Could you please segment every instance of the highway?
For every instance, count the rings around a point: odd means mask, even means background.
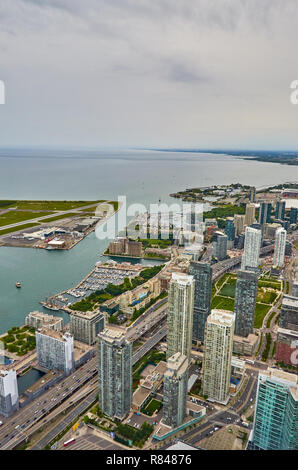
[[[94,357],[71,375],[63,379],[43,394],[31,402],[23,408],[20,408],[18,412],[14,413],[10,419],[0,427],[0,450],[4,446],[22,431],[25,434],[34,425],[38,422],[42,424],[41,420],[48,414],[78,390],[83,385],[97,375],[97,359]]]

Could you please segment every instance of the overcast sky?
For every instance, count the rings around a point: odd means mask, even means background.
[[[241,148],[298,149],[298,106],[290,103],[290,83],[298,78],[297,48],[298,44],[298,0],[0,0],[0,79],[6,83],[6,105],[0,105],[0,145],[143,146],[214,148]]]

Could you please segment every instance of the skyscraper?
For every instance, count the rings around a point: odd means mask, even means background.
[[[37,359],[39,364],[49,370],[54,369],[64,371],[67,376],[74,370],[74,342],[73,337],[68,332],[64,333],[50,329],[42,328],[36,331],[36,343]]]
[[[242,256],[241,270],[246,270],[252,268],[254,269],[258,267],[259,263],[259,256],[261,245],[262,235],[262,231],[249,227],[247,227],[245,231],[245,235],[244,252]]]
[[[209,400],[218,402],[223,404],[227,404],[229,397],[229,393],[231,373],[231,368],[234,328],[235,324],[235,314],[229,311],[213,309],[207,319],[205,327],[205,337],[204,350],[203,367],[202,394],[208,396]]]
[[[285,229],[281,227],[276,230],[275,237],[275,243],[273,261],[273,266],[283,267],[284,265],[285,250],[287,233]]]
[[[259,372],[255,414],[251,442],[248,447],[252,449],[261,450],[298,450],[298,376],[281,370],[268,368],[268,371]]]
[[[266,223],[270,223],[271,219],[272,202],[261,202],[259,214],[259,222],[262,226],[263,225]]]
[[[11,369],[12,370],[0,370],[0,414],[7,417],[11,415],[15,411],[19,409],[18,389],[16,371]]]
[[[214,257],[219,261],[224,260],[227,256],[227,244],[228,236],[223,233],[218,231],[214,233],[213,238],[213,249]]]
[[[167,358],[168,358],[179,352],[185,355],[190,360],[191,347],[192,343],[193,318],[194,302],[194,289],[195,284],[193,276],[182,273],[172,273],[172,278],[169,285],[168,306],[168,317],[167,321],[168,325],[167,342]]]
[[[255,272],[243,270],[239,270],[237,273],[237,279],[236,286],[234,310],[236,318],[235,319],[235,335],[246,337],[253,332],[254,324],[254,319],[256,303],[258,280],[258,276]]]
[[[130,411],[132,400],[132,343],[127,341],[123,332],[119,330],[106,329],[98,335],[98,372],[99,394],[99,408],[106,414],[112,418],[116,418],[122,420]]]
[[[168,358],[166,371],[164,375],[163,402],[163,422],[167,425],[174,428],[182,424],[186,415],[187,386],[188,382],[188,361],[185,355],[184,355],[179,352]]]
[[[286,202],[282,200],[278,200],[276,203],[275,214],[275,219],[284,220],[285,216],[285,210]]]
[[[255,187],[251,187],[249,191],[249,198],[250,202],[253,202],[253,204],[256,200],[256,189]]]
[[[254,223],[255,217],[255,205],[253,204],[248,204],[246,205],[245,220],[245,225],[249,226]]]
[[[227,237],[227,247],[228,249],[232,249],[234,246],[235,236],[235,232],[234,219],[231,217],[226,218],[225,233]]]
[[[296,208],[291,208],[290,211],[290,224],[295,224],[297,223],[297,219],[298,209]]]
[[[244,230],[245,215],[236,214],[235,213],[234,218],[235,233],[238,237]]]
[[[194,294],[194,302],[193,325],[193,339],[204,342],[204,332],[206,320],[210,313],[212,286],[212,269],[209,263],[191,261],[190,263],[189,274],[192,275],[195,281]]]

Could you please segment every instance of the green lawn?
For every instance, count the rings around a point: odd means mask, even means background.
[[[24,221],[32,219],[33,219],[52,214],[49,212],[41,212],[19,211],[15,211],[13,210],[0,215],[0,226],[4,226]],[[17,230],[16,228],[15,231]]]
[[[234,307],[234,300],[230,298],[224,297],[217,295],[219,296],[215,296],[212,300],[211,307],[211,309],[219,309],[233,311]]]
[[[61,211],[75,209],[89,205],[98,203],[106,201],[49,201],[13,200],[8,201],[0,200],[0,208],[5,208],[14,207],[20,210],[36,210]]]
[[[151,416],[153,415],[155,411],[159,411],[162,407],[163,406],[161,401],[155,399],[151,399],[149,403],[141,410],[141,412],[147,415]]]
[[[258,303],[256,305],[255,316],[254,327],[257,328],[261,328],[262,326],[263,320],[266,315],[270,309],[271,307],[270,305],[266,305]]]
[[[227,282],[221,289],[219,293],[220,296],[232,297],[233,298],[235,297],[236,285],[227,284]]]
[[[78,213],[68,213],[68,214],[53,216],[55,217],[51,217],[43,221],[45,222],[43,223],[55,221],[57,220],[64,219],[72,217],[77,216],[80,214]]]
[[[29,223],[27,224],[21,225],[17,227],[7,228],[9,229],[0,230],[0,236],[9,233],[24,230],[28,228],[29,228],[40,225],[39,223]]]

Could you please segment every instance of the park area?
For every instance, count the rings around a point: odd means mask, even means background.
[[[17,356],[22,356],[33,350],[36,346],[35,333],[35,329],[28,326],[24,326],[22,327],[13,327],[7,331],[7,334],[3,335],[0,339],[3,343],[5,348],[8,352],[17,354]]]
[[[262,277],[258,282],[257,300],[255,314],[255,321],[254,328],[261,328],[264,317],[276,302],[280,295],[282,290],[282,286],[281,282],[269,277]],[[236,282],[237,278],[236,274],[227,273],[214,284],[212,292],[212,298],[211,309],[220,309],[234,311],[234,303],[236,288]]]

